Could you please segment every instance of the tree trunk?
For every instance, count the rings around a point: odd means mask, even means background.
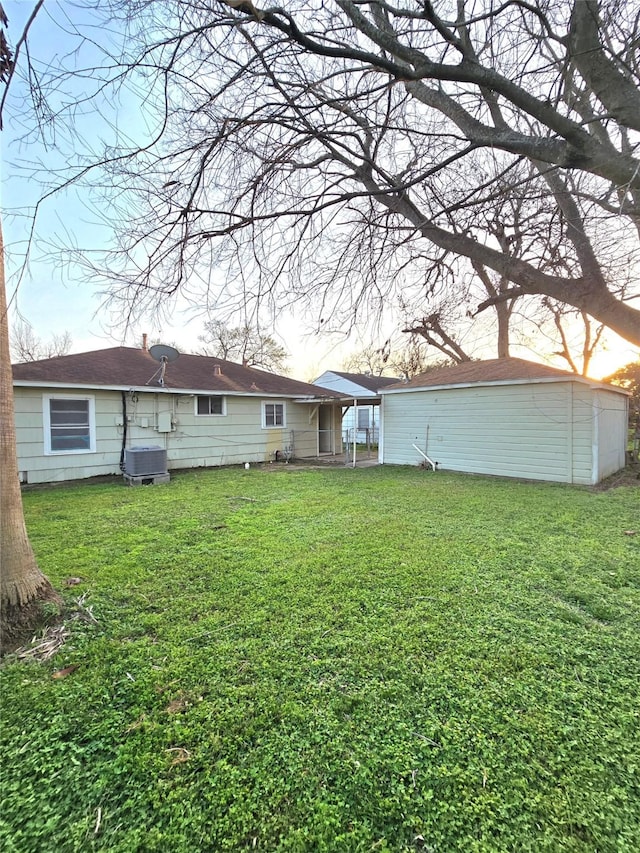
[[[507,358],[510,354],[510,333],[511,303],[502,302],[496,304],[495,308],[497,316],[498,326],[498,358]]]
[[[61,600],[39,568],[29,541],[25,524],[20,486],[17,469],[17,458],[12,376],[9,345],[8,319],[4,273],[4,258],[2,232],[0,224],[0,654],[11,649],[30,636],[45,620],[44,603],[51,602],[58,611]]]

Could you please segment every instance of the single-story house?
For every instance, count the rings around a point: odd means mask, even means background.
[[[351,444],[355,439],[356,443],[375,443],[379,442],[380,402],[379,389],[398,383],[398,378],[381,377],[368,374],[358,374],[333,371],[326,371],[312,383],[329,390],[349,401],[344,405],[342,418],[343,442]]]
[[[623,389],[515,357],[459,364],[424,373],[405,383],[381,389],[382,405],[382,426],[378,461],[389,464],[436,464],[440,468],[456,471],[589,485],[595,484],[624,467],[626,458],[628,395]]]
[[[146,348],[116,347],[13,365],[18,461],[21,480],[26,483],[53,482],[123,472],[127,456],[144,447],[165,449],[168,470],[315,457],[322,452],[341,453],[341,401],[328,391],[306,383],[213,357],[172,353],[172,359],[155,360]],[[155,355],[171,348],[151,348]]]

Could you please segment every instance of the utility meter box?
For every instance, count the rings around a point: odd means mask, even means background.
[[[172,431],[172,416],[170,411],[160,411],[157,416],[157,431],[161,433],[167,433]]]

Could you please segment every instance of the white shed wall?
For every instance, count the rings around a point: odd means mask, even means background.
[[[587,385],[571,382],[568,386],[568,393],[571,404],[569,410],[572,414],[573,432],[570,446],[571,472],[571,478],[567,481],[588,486],[594,482],[593,467],[593,389]]]
[[[597,458],[594,468],[597,473],[597,482],[621,469],[626,464],[626,453],[628,421],[628,398],[604,389],[594,391],[593,403],[594,447]]]
[[[580,407],[579,428],[573,428],[576,383],[551,383],[483,386],[455,389],[434,389],[383,394],[383,444],[380,461],[392,464],[419,464],[423,458],[412,445],[416,445],[443,468],[449,470],[565,482],[591,482],[592,424],[587,415],[587,399],[577,401]],[[592,390],[583,385],[589,397]]]

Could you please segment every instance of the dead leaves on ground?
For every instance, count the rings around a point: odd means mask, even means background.
[[[68,629],[64,623],[62,624],[45,628],[39,638],[34,638],[30,644],[17,650],[15,654],[19,660],[28,660],[47,661],[64,645],[69,633]]]
[[[75,672],[79,668],[79,664],[74,664],[76,665],[71,665],[57,671],[52,674],[52,679],[61,679],[65,678]]]

